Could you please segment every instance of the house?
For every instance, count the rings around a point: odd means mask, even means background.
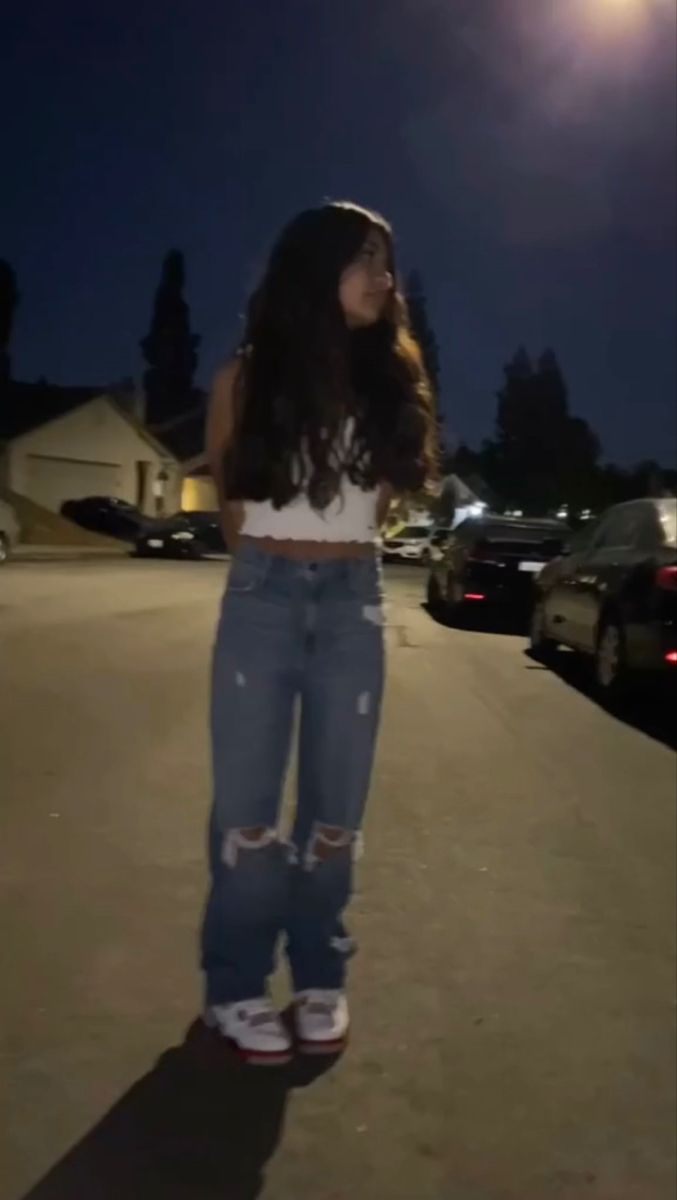
[[[469,516],[477,516],[490,507],[492,498],[485,484],[479,477],[473,476],[468,480],[461,479],[457,474],[451,473],[443,477],[436,507],[436,520],[441,524],[448,524],[453,528]]]
[[[146,514],[171,513],[180,508],[182,472],[176,456],[125,407],[125,397],[105,388],[66,388],[45,384],[8,383],[0,395],[0,484],[57,513],[65,500],[92,495],[114,496],[136,505]]]
[[[181,492],[181,508],[185,511],[215,511],[218,507],[216,487],[207,462],[205,444],[206,395],[196,392],[194,405],[184,414],[166,423],[153,427],[153,431],[172,452],[181,464],[183,478]]]
[[[185,471],[182,488],[182,508],[186,511],[217,511],[219,504],[216,486],[209,467],[204,460],[204,456],[200,456],[200,462],[184,464]]]

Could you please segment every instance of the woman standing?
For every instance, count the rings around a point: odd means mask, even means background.
[[[346,202],[304,212],[284,230],[272,253],[262,284],[251,300],[242,352],[215,378],[207,434],[209,460],[217,484],[227,539],[235,550],[217,632],[213,663],[211,720],[214,796],[210,825],[211,886],[202,931],[202,965],[206,978],[206,1019],[248,1063],[279,1064],[291,1058],[292,1040],[266,992],[280,935],[284,933],[293,982],[297,1046],[305,1053],[335,1053],[343,1047],[350,1025],[345,990],[346,962],[354,947],[341,919],[351,894],[352,868],[369,785],[383,689],[382,587],[376,539],[394,492],[419,489],[435,469],[435,432],[429,384],[396,287],[392,232],[383,218]],[[300,704],[298,803],[291,841],[283,845],[278,834],[279,811],[297,700]]]

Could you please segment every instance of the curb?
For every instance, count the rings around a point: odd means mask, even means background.
[[[130,556],[131,550],[126,547],[122,548],[45,546],[19,545],[14,548],[8,562],[63,562],[86,561],[91,559],[106,558],[112,559]]]

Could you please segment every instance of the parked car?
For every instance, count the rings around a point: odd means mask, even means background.
[[[386,561],[398,560],[425,563],[429,560],[432,529],[430,525],[409,525],[393,536],[386,536],[383,540],[383,556]]]
[[[430,532],[429,545],[429,560],[440,561],[453,530],[453,524],[435,525]]]
[[[441,530],[435,535],[427,587],[427,597],[430,608],[450,618],[457,618],[468,608],[503,606],[529,613],[532,605],[534,580],[549,562],[561,553],[568,535],[568,528],[558,521],[508,518],[488,513],[476,518],[466,520],[445,535]]]
[[[7,502],[0,500],[0,566],[7,562],[14,547],[19,541],[19,525],[14,510]]]
[[[136,554],[145,557],[184,558],[195,559],[226,553],[227,549],[222,531],[218,512],[180,512],[168,519],[154,522],[152,526],[142,531],[136,541]]]
[[[609,697],[620,695],[633,678],[672,674],[677,678],[677,499],[640,499],[610,508],[592,530],[586,530],[573,540],[567,553],[550,564],[537,580],[537,596],[531,623],[531,649],[536,656],[546,659],[562,644],[593,658],[595,680],[600,693]]]
[[[61,514],[82,528],[126,541],[135,542],[141,530],[146,527],[151,519],[144,516],[135,506],[120,498],[101,496],[93,496],[80,499],[65,501],[61,506]]]

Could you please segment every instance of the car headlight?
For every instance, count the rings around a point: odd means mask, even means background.
[[[170,534],[172,540],[185,541],[189,541],[194,540],[194,534],[189,531],[180,531]]]

